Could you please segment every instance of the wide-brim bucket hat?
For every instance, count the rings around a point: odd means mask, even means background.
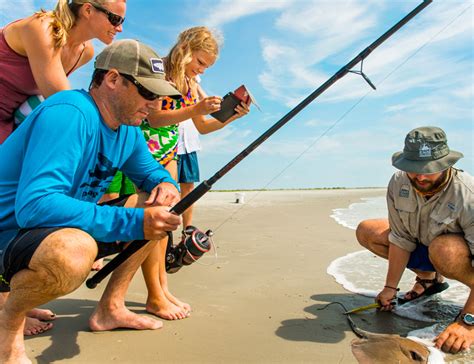
[[[392,165],[398,169],[406,172],[420,174],[431,174],[443,171],[455,164],[459,159],[463,157],[462,153],[455,151],[449,149],[445,132],[441,129],[437,127],[428,126],[414,129],[408,133],[405,139],[405,145],[404,150],[393,154],[392,159]]]

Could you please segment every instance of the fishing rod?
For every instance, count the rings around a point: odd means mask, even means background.
[[[180,215],[212,188],[213,185],[272,135],[289,121],[309,104],[337,81],[343,77],[348,73],[354,73],[362,76],[365,81],[375,90],[376,88],[363,71],[363,61],[375,49],[413,18],[432,2],[432,0],[424,0],[424,1],[372,43],[338,71],[330,78],[302,101],[235,157],[217,172],[209,179],[205,180],[179,202],[171,208],[170,212]],[[108,275],[148,242],[148,240],[136,240],[114,258],[92,277],[86,281],[87,287],[94,288]],[[351,70],[360,62],[361,64],[360,70]],[[169,240],[172,234],[168,233]]]

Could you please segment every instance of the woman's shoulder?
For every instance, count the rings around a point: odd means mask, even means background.
[[[10,23],[3,28],[3,34],[9,46],[17,53],[23,56],[26,56],[27,43],[39,44],[43,38],[46,42],[50,42],[50,38],[48,29],[50,22],[48,19],[41,17],[36,14],[30,16]]]
[[[20,43],[18,47],[25,48],[25,42],[33,42],[37,44],[45,42],[47,44],[52,42],[51,32],[50,27],[53,20],[49,13],[36,13],[15,23],[11,25],[12,27],[11,31],[14,38],[16,38]]]
[[[49,29],[53,20],[52,13],[43,11],[40,11],[35,13],[30,16],[25,18],[18,22],[18,27],[22,28],[23,30],[36,31],[40,32],[42,34],[49,35],[50,31]]]

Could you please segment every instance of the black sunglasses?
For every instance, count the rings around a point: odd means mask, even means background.
[[[114,27],[116,27],[120,25],[124,22],[125,18],[122,17],[114,13],[113,13],[106,9],[100,6],[93,3],[90,3],[94,8],[103,13],[106,14],[109,21]]]
[[[120,73],[120,75],[135,85],[137,89],[139,94],[145,99],[151,101],[153,101],[160,97],[160,95],[158,95],[152,92],[147,89],[142,85],[132,76],[125,74]]]

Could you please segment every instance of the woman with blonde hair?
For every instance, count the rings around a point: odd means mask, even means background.
[[[59,91],[71,88],[67,76],[72,72],[92,59],[94,52],[91,40],[95,38],[106,44],[111,43],[117,33],[121,32],[126,9],[126,0],[59,0],[53,11],[40,11],[26,18],[15,21],[0,29],[0,145],[14,130],[14,114],[16,109],[30,97],[34,98],[40,95],[47,97]],[[28,313],[24,331],[25,335],[35,335],[51,328],[53,324],[42,321],[54,319],[52,311],[36,309]],[[8,287],[3,284],[0,277],[0,307],[8,295]]]
[[[126,8],[126,0],[59,0],[53,11],[46,11],[42,10],[26,18],[15,21],[0,29],[0,144],[12,133],[14,125],[13,116],[15,110],[32,95],[40,95],[47,97],[59,91],[71,88],[67,76],[72,72],[92,59],[94,51],[91,40],[96,38],[106,44],[111,43],[117,33],[121,32]]]
[[[198,131],[203,135],[220,129],[249,112],[249,105],[243,103],[235,108],[236,113],[224,122],[204,116],[220,109],[221,98],[216,96],[200,97],[199,86],[195,79],[216,61],[219,51],[219,44],[213,33],[207,27],[199,26],[185,30],[179,35],[178,40],[164,60],[165,70],[167,78],[174,83],[183,96],[180,100],[174,100],[167,97],[163,100],[161,110],[157,110],[153,113],[143,122],[141,127],[150,151],[156,160],[160,163],[177,179],[177,165],[178,123],[191,118]],[[191,307],[171,294],[168,288],[167,274],[165,268],[165,256],[167,241],[165,238],[143,264],[142,268],[148,290],[148,296],[146,304],[147,311],[165,319],[181,319],[190,315]],[[189,192],[182,190],[182,197]],[[193,163],[197,166],[197,158]]]

